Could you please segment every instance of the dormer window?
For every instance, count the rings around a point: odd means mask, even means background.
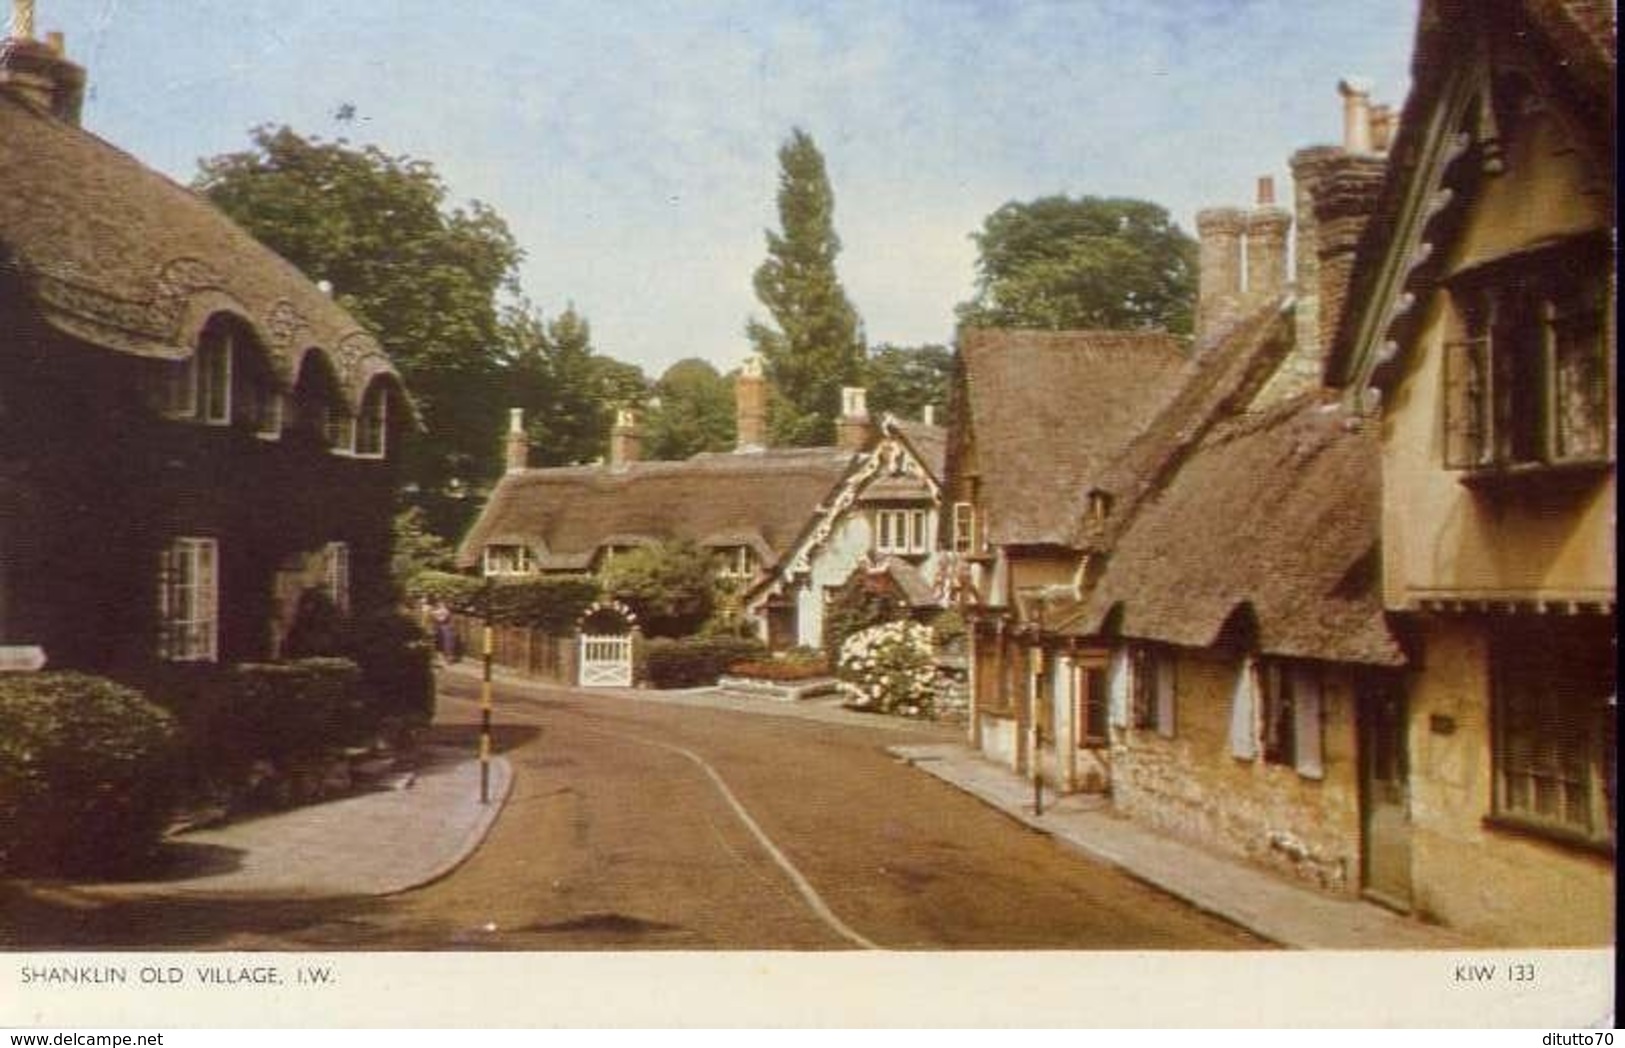
[[[513,576],[534,574],[536,570],[534,557],[529,547],[516,544],[494,544],[484,547],[482,568],[484,576]]]
[[[1084,529],[1091,535],[1098,535],[1105,527],[1112,510],[1113,502],[1111,494],[1099,489],[1092,489],[1087,494],[1084,513]]]
[[[725,579],[740,580],[749,580],[755,578],[761,564],[754,548],[742,545],[718,550],[719,557],[718,574]]]
[[[927,533],[927,511],[923,509],[882,509],[875,512],[875,550],[882,554],[911,555],[926,553],[930,549]]]
[[[1455,279],[1450,290],[1458,336],[1445,346],[1445,456],[1447,469],[1488,472],[1610,461],[1612,457],[1610,429],[1613,384],[1607,333],[1608,297],[1607,260],[1595,250],[1563,247],[1485,266]]]
[[[170,367],[164,378],[159,398],[162,413],[172,418],[197,421],[212,425],[227,425],[231,423],[232,399],[233,339],[229,331],[216,327],[205,331],[191,357]]]

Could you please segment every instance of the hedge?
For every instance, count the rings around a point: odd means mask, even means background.
[[[175,771],[178,733],[174,718],[134,690],[99,677],[64,672],[0,676],[0,867],[10,872],[60,873],[119,870],[148,855],[169,823],[178,795]]]
[[[265,762],[280,768],[364,740],[378,724],[358,666],[348,659],[314,658],[280,663],[248,663],[231,666],[174,666],[147,684],[148,693],[179,720],[184,744],[180,759],[188,790],[196,800],[222,794],[232,798],[244,789],[254,765]]]
[[[651,638],[644,647],[644,673],[649,683],[656,688],[676,688],[712,685],[732,664],[766,657],[767,648],[757,639],[720,636],[679,639]]]
[[[453,611],[482,618],[488,610],[494,623],[538,629],[558,636],[573,632],[578,618],[602,596],[599,581],[590,575],[565,575],[487,580],[470,576],[439,572],[423,572],[408,587],[408,595],[416,599],[445,602]]]

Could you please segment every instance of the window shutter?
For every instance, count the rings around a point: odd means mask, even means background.
[[[1156,725],[1158,733],[1171,739],[1175,734],[1175,664],[1172,655],[1165,653],[1156,659]]]
[[[1483,337],[1446,343],[1444,357],[1445,435],[1445,466],[1450,469],[1466,469],[1475,467],[1485,462],[1487,449],[1486,421],[1489,389],[1488,340]]]
[[[1109,672],[1108,687],[1108,701],[1111,725],[1121,729],[1128,727],[1130,700],[1130,677],[1128,649],[1119,647],[1113,654]]]
[[[1322,688],[1319,674],[1311,668],[1298,666],[1291,670],[1293,675],[1294,711],[1295,768],[1303,776],[1319,779],[1324,776],[1322,744]]]
[[[1257,741],[1256,718],[1257,694],[1256,665],[1251,657],[1243,660],[1239,669],[1233,696],[1229,737],[1231,756],[1244,760],[1255,760],[1257,755]]]

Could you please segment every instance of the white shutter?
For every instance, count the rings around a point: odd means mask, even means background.
[[[1158,733],[1165,737],[1172,738],[1175,734],[1175,666],[1174,657],[1171,651],[1162,651],[1156,659],[1156,726]]]
[[[1256,723],[1257,689],[1256,670],[1253,658],[1242,659],[1233,695],[1229,739],[1230,750],[1233,757],[1244,760],[1256,760],[1258,749]]]
[[[1127,647],[1120,647],[1113,653],[1109,670],[1108,683],[1108,701],[1111,725],[1117,728],[1126,729],[1129,723],[1130,691],[1130,661]]]
[[[1296,666],[1291,669],[1294,701],[1294,714],[1295,768],[1302,775],[1317,779],[1323,777],[1322,728],[1322,690],[1319,674],[1309,667]]]

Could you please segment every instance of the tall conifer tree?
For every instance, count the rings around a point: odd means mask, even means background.
[[[766,232],[768,257],[754,273],[755,294],[772,315],[773,326],[752,319],[746,331],[764,364],[775,394],[770,410],[770,433],[775,444],[805,446],[832,443],[842,385],[857,384],[863,372],[865,353],[859,319],[836,276],[835,261],[841,245],[833,224],[834,199],[823,157],[809,134],[797,128],[779,151],[780,171],[777,205],[781,230]]]

